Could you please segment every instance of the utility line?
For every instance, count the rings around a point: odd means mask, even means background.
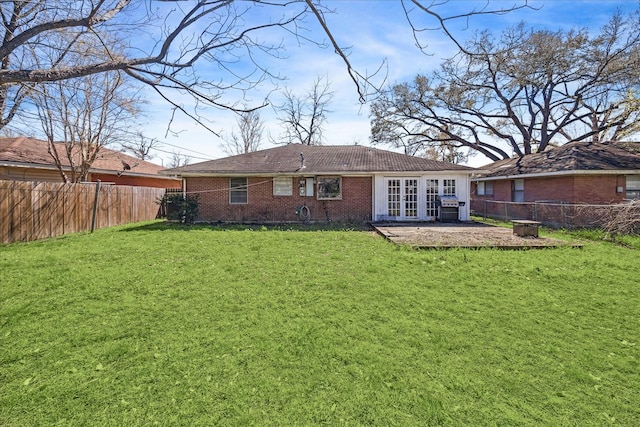
[[[255,183],[231,188],[232,187],[227,187],[219,189],[209,190],[187,191],[186,190],[185,194],[192,194],[211,193],[227,191],[234,190],[242,190],[247,189],[254,186],[260,185],[271,182],[273,180],[271,179]],[[177,190],[176,193],[182,193],[182,190]]]

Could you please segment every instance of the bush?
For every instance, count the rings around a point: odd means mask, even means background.
[[[182,224],[193,223],[197,217],[198,213],[198,195],[188,195],[184,199],[181,193],[168,193],[163,196],[161,203],[166,208],[166,216],[168,220],[179,220]]]

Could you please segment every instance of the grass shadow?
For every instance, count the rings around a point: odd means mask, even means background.
[[[123,232],[171,231],[197,231],[201,230],[232,231],[300,231],[304,232],[315,231],[374,231],[373,227],[367,223],[362,224],[348,223],[330,223],[308,224],[285,223],[277,224],[241,223],[208,223],[182,224],[178,222],[168,221],[158,221],[151,223],[147,223],[128,226],[118,231]]]

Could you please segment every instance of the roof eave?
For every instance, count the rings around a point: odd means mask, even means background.
[[[161,171],[160,174],[185,178],[206,177],[252,176],[270,177],[285,176],[333,175],[348,176],[370,176],[383,174],[398,175],[417,174],[421,175],[426,174],[461,174],[470,175],[477,171],[470,169],[424,170],[400,170],[402,171],[386,170],[356,171],[346,171],[340,170],[332,171],[304,170],[294,171],[270,172],[250,171],[252,172],[242,171],[223,171],[213,172],[197,171],[169,173]]]
[[[36,163],[32,163],[8,161],[0,161],[0,167],[9,167],[30,169],[34,169],[54,171],[58,171],[58,169],[55,165],[51,165]],[[122,176],[131,176],[151,178],[157,178],[165,180],[176,180],[176,177],[162,175],[158,174],[144,173],[126,171],[119,174]],[[117,175],[119,171],[116,171],[108,169],[97,169],[91,168],[88,173],[95,173],[111,175]],[[72,169],[68,166],[63,166],[63,170],[66,172]]]
[[[21,162],[11,161],[0,161],[0,166],[4,167],[27,168],[34,169],[51,170],[56,171],[59,169],[55,165],[36,163]],[[70,168],[64,165],[62,169],[69,170]]]
[[[149,173],[138,172],[124,171],[122,172],[109,169],[98,169],[90,168],[89,173],[101,174],[123,176],[129,176],[149,178],[157,178],[165,180],[173,180],[180,179],[175,177],[171,176],[162,175],[158,173],[157,174]]]
[[[558,171],[523,174],[512,174],[502,175],[486,176],[472,177],[472,181],[485,181],[502,180],[513,179],[536,178],[564,176],[579,175],[621,175],[640,174],[640,169],[631,169],[627,170],[580,170]]]

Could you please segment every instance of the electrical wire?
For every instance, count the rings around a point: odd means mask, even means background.
[[[183,192],[186,194],[196,194],[209,193],[222,192],[234,190],[242,190],[247,189],[254,186],[261,185],[267,183],[272,182],[272,178],[268,180],[266,180],[251,184],[244,185],[239,187],[227,187],[219,189],[207,190],[189,191]]]

